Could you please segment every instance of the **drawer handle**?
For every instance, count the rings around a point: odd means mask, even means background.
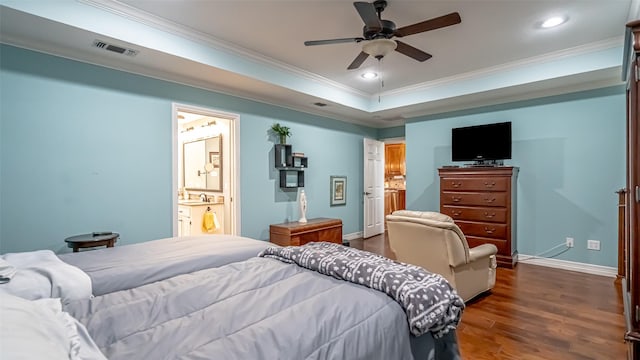
[[[457,212],[458,211],[453,211],[452,214],[454,216],[458,216],[462,215],[462,212],[461,211]]]
[[[483,199],[488,203],[492,203],[495,202],[496,198],[490,198],[492,199],[487,198]]]
[[[455,197],[453,196],[451,197],[453,202],[458,202],[462,199],[459,197]]]
[[[484,184],[487,188],[491,188],[495,186],[497,184],[494,182],[484,182]]]
[[[490,219],[494,217],[495,217],[496,214],[494,213],[489,214],[488,212],[485,212],[484,215],[486,218]]]
[[[484,227],[485,232],[488,234],[492,234],[494,233],[496,229],[494,228],[492,228]]]
[[[452,181],[451,185],[453,186],[451,187],[457,188],[461,186],[463,184],[460,182],[454,182]]]

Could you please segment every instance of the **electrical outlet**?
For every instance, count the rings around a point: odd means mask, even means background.
[[[587,243],[587,249],[600,251],[600,241],[598,240],[588,240]]]
[[[574,247],[574,238],[570,237],[567,237],[566,240],[566,247],[570,248]]]

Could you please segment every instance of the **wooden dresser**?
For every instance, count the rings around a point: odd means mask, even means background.
[[[456,223],[465,235],[470,247],[486,243],[494,244],[498,248],[497,261],[499,266],[513,268],[517,261],[516,234],[516,184],[518,168],[514,167],[471,167],[467,168],[440,168],[440,212],[452,217]]]
[[[338,243],[342,244],[342,222],[340,219],[320,218],[308,219],[307,223],[292,222],[270,225],[270,242],[283,246],[299,246],[311,242],[324,241]]]

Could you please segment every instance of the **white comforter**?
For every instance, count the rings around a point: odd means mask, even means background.
[[[40,250],[31,252],[10,253],[0,256],[5,263],[15,268],[15,272],[8,283],[0,284],[0,292],[15,295],[30,300],[45,298],[61,298],[64,303],[73,300],[86,299],[92,296],[91,280],[88,275],[78,268],[61,261],[51,250]]]

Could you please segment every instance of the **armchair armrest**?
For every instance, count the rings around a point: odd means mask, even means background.
[[[482,244],[473,248],[469,249],[469,262],[472,262],[484,257],[488,257],[492,255],[497,255],[497,247],[492,244]]]

